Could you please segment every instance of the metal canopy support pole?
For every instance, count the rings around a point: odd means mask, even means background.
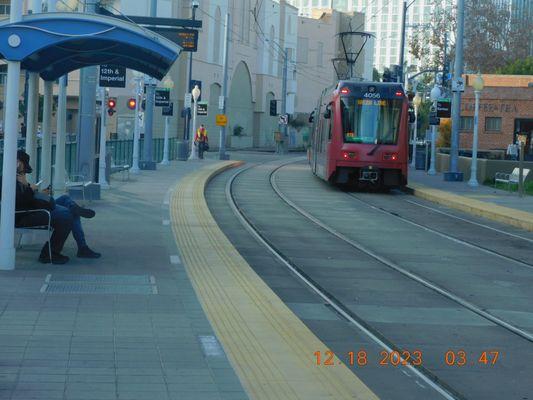
[[[45,81],[44,84],[43,117],[42,136],[41,158],[40,177],[42,181],[42,187],[45,188],[52,183],[51,177],[52,133],[52,121],[53,93],[53,81]]]
[[[228,81],[228,68],[229,64],[228,60],[229,54],[229,49],[231,38],[231,31],[230,27],[232,22],[231,15],[227,12],[225,20],[225,41],[223,57],[223,69],[224,71],[223,76],[222,95],[221,93],[222,101],[220,110],[221,114],[226,114],[227,91]],[[226,125],[220,127],[219,155],[219,160],[225,160],[229,158],[226,152]]]
[[[152,142],[153,136],[154,102],[155,104],[155,84],[153,78],[149,78],[150,84],[147,85],[146,90],[146,99],[144,140],[143,157],[144,159],[141,168],[144,169],[152,170],[156,169],[156,164],[153,160]],[[157,0],[151,0],[150,5],[150,17],[157,17]]]
[[[165,116],[165,121],[164,119],[165,124],[164,129],[164,141],[163,158],[160,164],[163,165],[168,165],[170,164],[169,157],[169,126],[170,122],[168,116]]]
[[[15,257],[16,253],[14,243],[15,208],[17,163],[16,159],[17,147],[19,103],[20,62],[7,61],[7,78],[6,89],[5,122],[4,150],[3,161],[2,186],[1,190],[2,204],[0,211],[0,270],[13,270],[15,267]],[[22,16],[22,1],[18,0],[11,0],[11,5],[10,22],[13,23],[20,21]],[[20,41],[20,37],[14,34],[7,39],[11,43],[16,43]]]
[[[106,91],[105,87],[100,87],[101,110],[100,121],[99,156],[99,165],[98,182],[102,189],[109,189],[109,184],[106,179],[106,141],[107,137],[106,124],[106,112],[105,110],[107,102],[106,99]]]
[[[39,75],[33,71],[28,74],[28,92],[27,115],[26,151],[30,157],[30,162],[34,165],[36,165],[37,144],[37,126],[39,90]],[[35,169],[35,173],[28,176],[30,181],[36,182],[37,174]]]
[[[450,157],[449,172],[453,175],[458,173],[459,132],[461,97],[461,92],[456,88],[453,93],[452,104],[452,125],[451,140]],[[453,79],[456,84],[462,77],[463,71],[463,47],[464,25],[464,0],[457,0],[457,24],[456,47],[454,69]],[[462,173],[461,176],[457,176],[458,180],[462,180]]]
[[[56,151],[54,177],[54,184],[53,182],[54,189],[63,190],[65,187],[66,176],[65,175],[65,157],[66,135],[67,86],[67,76],[65,75],[60,78],[59,83],[58,99],[57,120]]]
[[[77,174],[83,175],[87,181],[94,181],[95,163],[95,143],[96,97],[97,75],[97,66],[91,66],[80,69],[80,82],[79,113],[77,151]],[[96,0],[86,0],[84,12],[94,14],[96,10]]]

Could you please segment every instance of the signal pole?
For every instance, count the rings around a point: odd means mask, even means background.
[[[100,91],[99,95],[101,102],[101,117],[100,121],[99,160],[99,165],[98,182],[102,189],[109,189],[109,184],[106,179],[106,141],[107,137],[106,126],[106,110],[107,104],[106,87],[99,87]]]
[[[457,0],[457,25],[456,46],[454,68],[452,87],[453,94],[452,103],[452,126],[451,139],[450,158],[449,171],[444,174],[444,179],[448,181],[463,181],[463,174],[458,171],[459,132],[461,96],[461,92],[463,68],[463,52],[464,20],[464,0]]]
[[[224,72],[223,77],[223,83],[222,88],[221,101],[219,105],[221,114],[226,114],[227,87],[228,79],[228,65],[229,49],[231,37],[231,32],[230,28],[232,20],[231,19],[231,15],[227,12],[225,20],[225,41],[223,57],[223,68]],[[219,155],[219,160],[224,160],[229,159],[228,155],[225,153],[226,133],[226,125],[220,127]]]
[[[146,87],[146,99],[145,122],[145,129],[144,140],[143,157],[144,159],[140,169],[152,170],[156,170],[156,164],[153,160],[152,144],[153,132],[153,121],[155,97],[155,86],[154,78],[149,77]],[[157,0],[151,0],[150,5],[150,17],[157,17]]]

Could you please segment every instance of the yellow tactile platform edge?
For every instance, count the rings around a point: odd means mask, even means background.
[[[205,186],[212,177],[226,169],[240,165],[236,162],[221,162],[203,168],[187,176],[178,183],[172,194],[170,210],[173,230],[185,267],[206,314],[250,398],[254,400],[271,399],[275,400],[374,399],[378,399],[351,371],[336,358],[334,366],[316,366],[314,352],[327,350],[326,346],[309,330],[257,275],[237,251],[217,225],[208,208],[204,195]]]
[[[528,212],[518,210],[486,202],[478,200],[436,189],[429,188],[419,184],[410,183],[408,186],[413,192],[415,196],[434,202],[445,205],[452,208],[516,227],[524,229],[529,231],[533,231],[533,214]]]

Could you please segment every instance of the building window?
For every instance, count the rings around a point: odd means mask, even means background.
[[[324,45],[323,42],[318,42],[317,47],[317,65],[318,67],[322,67],[323,65],[323,49]]]
[[[299,37],[298,39],[297,58],[297,62],[307,64],[308,62],[308,53],[309,39],[307,38]]]
[[[485,120],[485,131],[488,132],[501,132],[501,117],[486,117]]]
[[[10,13],[10,5],[2,4],[0,4],[0,15],[9,15]]]
[[[460,119],[459,130],[462,131],[473,131],[474,121],[473,117],[471,116],[461,116]]]

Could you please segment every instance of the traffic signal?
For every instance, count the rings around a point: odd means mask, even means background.
[[[113,116],[113,114],[117,111],[115,110],[116,104],[116,99],[112,98],[110,98],[107,103],[108,109],[107,111],[109,116]]]
[[[277,116],[277,100],[270,100],[270,116]]]
[[[129,109],[134,110],[136,109],[136,99],[134,98],[130,98],[129,100],[128,98],[127,106]]]

